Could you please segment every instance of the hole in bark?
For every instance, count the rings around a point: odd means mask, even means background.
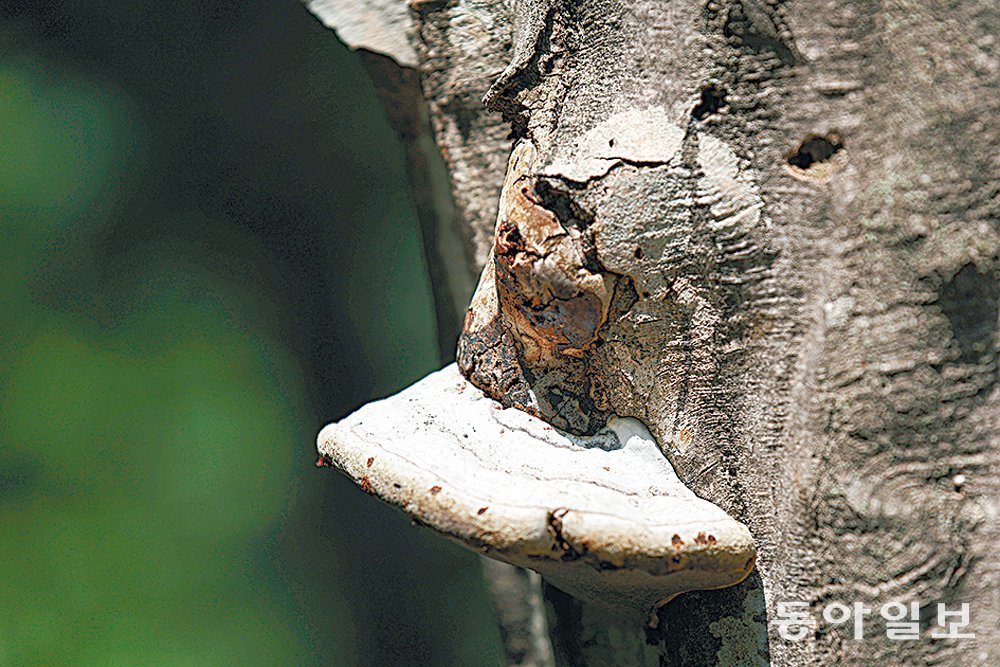
[[[803,170],[807,170],[814,165],[828,161],[836,154],[843,149],[843,141],[838,133],[830,133],[824,136],[812,135],[807,137],[787,159],[788,164]]]
[[[634,253],[634,257],[637,259],[642,259],[644,254],[642,248],[640,247],[636,247]]]
[[[700,101],[692,110],[691,114],[693,118],[700,121],[717,112],[725,106],[726,95],[726,91],[715,84],[710,84],[702,89]]]

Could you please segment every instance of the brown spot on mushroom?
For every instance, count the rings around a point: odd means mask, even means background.
[[[359,482],[360,487],[365,493],[372,494],[374,493],[374,489],[368,476],[363,474]]]
[[[671,544],[676,548],[678,548],[684,545],[682,538],[678,534],[674,534],[671,540]]]
[[[704,545],[709,543],[704,532],[699,532],[695,538],[695,543]]]
[[[485,513],[490,508],[486,507],[481,507],[483,508],[479,508],[477,512],[477,515],[481,515]]]
[[[435,485],[436,486],[432,486],[429,490],[430,495],[437,495],[442,489],[442,487]]]
[[[323,468],[332,467],[332,461],[329,455],[325,454],[320,455],[315,464],[315,466],[319,468]]]
[[[366,462],[366,467],[370,468],[373,464],[374,460],[374,457],[369,457]]]
[[[714,535],[709,534],[707,540],[708,540],[708,544],[714,544],[718,541]]]

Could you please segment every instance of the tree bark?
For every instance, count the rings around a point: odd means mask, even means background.
[[[557,591],[546,591],[555,658],[561,664],[753,665],[851,664],[1000,664],[997,507],[1000,417],[997,371],[1000,253],[997,8],[985,0],[932,3],[844,0],[807,3],[776,0],[584,0],[576,1],[414,0],[403,3],[311,3],[330,25],[363,15],[386,30],[352,45],[386,53],[410,81],[409,114],[422,114],[414,89],[419,84],[450,186],[446,205],[426,206],[421,215],[431,267],[451,275],[436,292],[443,342],[457,335],[454,310],[484,265],[524,295],[526,278],[506,271],[494,240],[499,197],[512,147],[529,152],[530,202],[569,230],[583,263],[557,267],[575,287],[573,306],[543,302],[583,342],[569,354],[524,350],[532,326],[501,322],[513,347],[512,357],[483,371],[486,351],[468,347],[470,379],[496,398],[534,411],[566,430],[591,431],[608,415],[633,416],[646,423],[687,485],[751,527],[759,552],[756,575],[729,590],[685,594],[661,609],[657,629],[625,628]],[[888,641],[878,607],[895,600],[920,603],[921,637],[915,641]],[[971,603],[973,639],[934,639],[936,603]],[[805,602],[818,624],[802,641],[783,640],[774,624],[778,602]],[[822,620],[821,609],[832,602],[873,607],[864,641]],[[421,168],[410,170],[418,190],[440,202],[440,190]],[[581,281],[583,275],[600,277],[606,298]]]

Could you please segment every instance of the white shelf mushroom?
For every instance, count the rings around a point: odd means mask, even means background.
[[[486,396],[450,365],[389,398],[368,404],[340,422],[327,426],[317,438],[321,464],[340,468],[364,490],[407,512],[414,520],[488,556],[537,571],[554,585],[582,599],[637,618],[649,619],[655,609],[680,593],[697,589],[715,589],[740,583],[752,570],[756,552],[748,529],[714,504],[700,498],[684,486],[644,425],[633,418],[611,418],[607,428],[592,436],[571,436],[515,408],[506,409]]]

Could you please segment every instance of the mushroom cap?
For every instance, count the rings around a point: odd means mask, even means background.
[[[542,420],[515,409],[505,409],[467,381],[453,363],[389,398],[370,403],[344,419],[323,429],[317,441],[322,463],[338,467],[366,491],[403,510],[416,521],[490,557],[535,570],[559,588],[583,600],[645,619],[658,607],[684,591],[727,587],[741,582],[753,568],[756,553],[749,530],[716,505],[698,497],[681,482],[646,427],[636,419],[615,417],[595,436],[576,436],[559,431]]]

